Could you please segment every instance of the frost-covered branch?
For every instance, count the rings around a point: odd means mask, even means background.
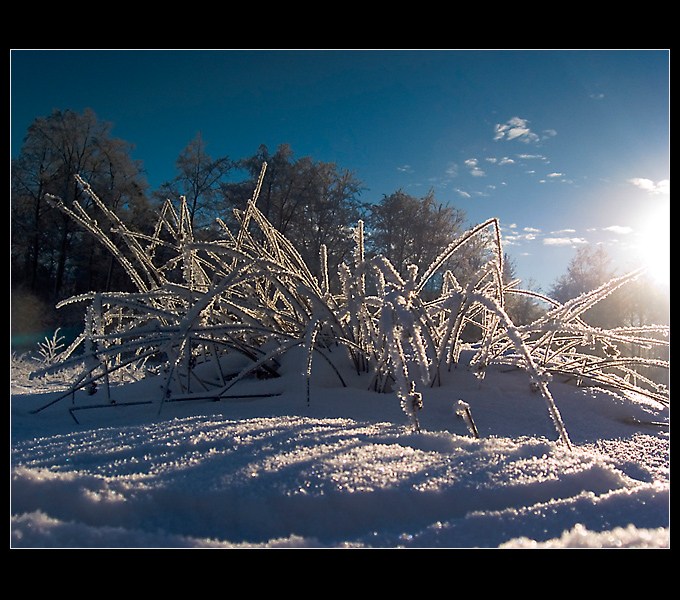
[[[58,207],[103,244],[122,265],[138,292],[84,293],[61,302],[59,306],[84,305],[84,333],[41,372],[82,365],[80,373],[62,399],[80,390],[108,387],[109,377],[128,364],[144,364],[149,375],[161,375],[159,406],[175,397],[223,398],[249,376],[277,377],[281,358],[292,349],[302,347],[305,361],[299,368],[306,378],[308,402],[317,355],[329,364],[345,386],[341,372],[348,357],[357,373],[369,373],[368,386],[377,391],[395,393],[413,427],[419,428],[417,413],[423,406],[422,389],[441,383],[442,370],[459,364],[465,348],[475,349],[469,368],[477,369],[480,378],[491,364],[513,364],[527,371],[532,386],[542,394],[559,438],[570,447],[568,434],[548,386],[552,373],[626,390],[641,391],[663,401],[668,392],[638,373],[641,368],[666,368],[666,361],[621,356],[618,344],[654,349],[668,347],[668,327],[596,329],[583,322],[582,314],[622,285],[636,279],[638,272],[625,275],[564,304],[503,282],[503,256],[498,219],[490,219],[457,237],[420,276],[412,264],[401,274],[385,256],[366,258],[362,221],[353,232],[355,250],[349,262],[340,265],[337,274],[329,273],[327,249],[321,245],[318,278],[294,245],[268,221],[257,205],[266,167],[264,163],[252,196],[242,211],[235,210],[238,227],[234,233],[219,219],[222,238],[204,243],[194,237],[185,199],[180,198],[176,207],[169,199],[161,206],[152,235],[133,231],[102,203],[81,177],[77,181],[110,223],[119,245],[76,203],[71,210],[55,198]],[[542,317],[518,328],[506,311],[505,294],[523,294],[546,302],[550,308]],[[480,238],[488,251],[486,262],[462,283],[446,265],[475,238]],[[465,342],[471,329],[477,342]],[[342,347],[346,352],[329,352],[332,347]]]

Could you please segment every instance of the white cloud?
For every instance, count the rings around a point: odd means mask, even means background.
[[[553,235],[561,235],[571,233],[576,233],[576,229],[564,229],[560,230],[554,231],[549,232]]]
[[[476,177],[480,177],[485,176],[485,172],[479,168],[478,164],[478,160],[476,158],[473,158],[465,160],[465,164],[470,170],[471,175]]]
[[[604,231],[608,231],[619,234],[627,234],[632,232],[634,230],[630,227],[626,226],[625,226],[614,225],[603,228]]]
[[[528,160],[536,159],[544,161],[549,162],[547,158],[545,156],[538,154],[518,154],[517,157],[521,159]]]
[[[587,242],[584,238],[574,237],[547,237],[543,239],[543,245],[564,246],[569,245],[573,246],[575,245],[586,244]]]
[[[503,234],[503,241],[509,243],[513,245],[519,245],[523,242],[529,241],[533,241],[537,239],[537,235],[532,233],[524,234],[518,234],[513,231]]]
[[[604,98],[606,94],[602,93],[592,93],[588,96],[592,99],[596,100],[600,100]]]
[[[633,178],[628,180],[628,182],[645,191],[655,194],[669,195],[670,191],[670,183],[668,179],[661,180],[656,182],[646,178]]]
[[[494,128],[495,133],[494,140],[504,140],[509,141],[514,139],[526,143],[535,143],[543,139],[554,136],[558,134],[554,129],[548,129],[543,131],[543,138],[542,138],[528,127],[529,120],[514,116],[505,123],[501,124],[496,124]]]
[[[411,165],[406,164],[398,167],[397,166],[397,170],[401,172],[409,173],[413,173],[413,169]]]
[[[505,134],[508,140],[524,137],[524,141],[534,141],[538,140],[538,136],[534,133],[527,127],[516,126],[508,128]]]
[[[509,164],[513,164],[516,162],[511,158],[510,158],[506,156],[499,159],[495,157],[489,157],[485,158],[486,161],[492,164],[505,165]]]
[[[455,190],[461,197],[466,198],[471,198],[471,194],[459,188],[456,188]]]
[[[544,179],[539,180],[539,183],[545,183],[549,181],[552,182],[557,182],[569,184],[574,184],[573,180],[566,178],[565,174],[560,172],[551,172],[546,175]]]
[[[447,167],[445,172],[448,177],[457,177],[458,175],[458,166],[456,163],[452,162],[453,163],[449,163]]]
[[[503,241],[513,245],[519,245],[523,242],[530,242],[539,239],[541,233],[540,229],[533,227],[522,227],[522,233],[518,232],[518,226],[515,222],[508,225],[503,225]]]

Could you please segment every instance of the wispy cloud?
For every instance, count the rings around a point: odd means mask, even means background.
[[[525,233],[520,233],[516,231],[517,225],[513,224],[509,226],[510,231],[506,233],[503,233],[503,241],[508,243],[510,245],[519,245],[523,242],[531,242],[538,239],[539,230],[532,228],[524,228]]]
[[[496,157],[486,157],[484,160],[492,164],[496,164],[502,166],[504,165],[515,164],[515,160],[509,157],[505,156],[500,159]]]
[[[628,180],[628,182],[645,191],[655,194],[669,195],[670,191],[670,183],[668,179],[661,180],[657,182],[646,178],[633,178]]]
[[[447,177],[454,178],[458,176],[458,165],[454,162],[452,162],[448,164],[448,165],[445,172]]]
[[[613,232],[614,233],[623,235],[631,233],[633,230],[631,227],[627,226],[611,225],[613,226],[603,227],[603,231]]]
[[[503,244],[507,246],[510,246],[519,245],[519,244],[518,240],[517,242],[518,236],[512,235],[503,235]]]
[[[539,154],[528,154],[522,153],[524,154],[517,154],[516,157],[523,160],[541,160],[547,162],[549,162],[548,158],[543,155]]]
[[[404,165],[396,167],[398,171],[408,173],[414,173],[413,169],[411,165],[406,164]]]
[[[459,188],[456,188],[455,190],[458,195],[464,198],[471,198],[471,194]]]
[[[590,95],[589,93],[589,98],[596,100],[601,100],[605,98],[605,94],[603,93],[591,93]]]
[[[541,230],[533,227],[526,227],[522,228],[523,234],[517,231],[518,227],[516,223],[513,223],[507,226],[510,231],[503,236],[504,240],[514,245],[516,245],[524,241],[531,241],[536,240]]]
[[[469,159],[465,160],[465,165],[469,168],[471,175],[477,177],[481,177],[485,176],[485,172],[479,167],[478,159],[474,158]]]
[[[516,223],[503,226],[503,241],[509,245],[514,246],[523,246],[531,244],[540,244],[545,246],[560,247],[575,247],[590,243],[587,239],[576,234],[576,229],[568,228],[552,231],[547,235],[538,228],[530,226],[522,227],[520,231]]]
[[[573,246],[580,245],[589,243],[584,238],[580,237],[547,237],[543,239],[543,245],[556,246]]]
[[[422,186],[426,185],[433,187],[444,189],[448,188],[452,185],[454,180],[459,176],[459,165],[455,162],[451,161],[446,164],[443,172],[438,175],[434,175],[419,183],[411,183],[410,186]],[[401,171],[410,173],[414,173],[417,171],[410,166],[412,165],[404,165],[398,168]]]
[[[551,172],[546,175],[545,178],[539,180],[539,183],[545,183],[549,181],[552,182],[557,182],[571,184],[573,183],[573,180],[567,178],[564,173],[558,172]]]

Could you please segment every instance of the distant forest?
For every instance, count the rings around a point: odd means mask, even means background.
[[[152,191],[145,179],[142,163],[131,158],[132,145],[111,135],[112,124],[99,120],[93,111],[54,110],[49,116],[37,118],[27,130],[19,156],[11,164],[11,331],[13,348],[27,349],[60,327],[66,332],[82,326],[82,315],[53,308],[58,301],[87,291],[134,291],[126,274],[108,250],[49,200],[58,197],[66,206],[96,219],[98,209],[78,185],[75,178],[78,173],[129,228],[152,236],[156,212],[165,200],[185,196],[195,239],[213,240],[224,234],[216,219],[221,219],[230,229],[236,227],[234,211],[243,210],[254,191],[263,161],[268,165],[257,206],[274,226],[291,241],[313,272],[323,244],[328,250],[328,270],[332,274],[350,257],[354,244],[352,229],[360,219],[365,222],[368,253],[385,255],[401,273],[412,263],[424,271],[449,243],[466,230],[464,211],[438,201],[432,191],[419,199],[399,189],[367,202],[361,200],[362,184],[353,173],[334,164],[296,156],[287,144],[272,151],[262,144],[254,155],[245,158],[211,157],[199,132],[182,151],[175,161],[175,177]],[[638,325],[668,323],[668,298],[641,282],[616,293],[594,308],[588,317],[595,326]],[[615,274],[604,249],[585,247],[577,253],[567,271],[546,294],[563,302],[610,280]],[[459,255],[449,267],[462,283],[484,263],[487,247],[478,242]],[[547,308],[537,299],[509,295],[508,311],[517,324],[528,322]],[[514,277],[514,263],[506,259],[504,276],[509,283]]]

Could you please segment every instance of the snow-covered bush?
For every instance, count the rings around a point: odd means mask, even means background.
[[[510,364],[526,370],[531,384],[543,397],[559,438],[569,446],[569,438],[548,386],[553,374],[644,393],[666,403],[668,392],[642,376],[637,367],[666,366],[665,362],[619,357],[616,344],[667,345],[668,328],[624,328],[605,331],[588,326],[579,315],[618,287],[638,276],[635,272],[564,304],[542,297],[552,308],[533,323],[517,328],[504,309],[506,294],[531,294],[503,281],[503,252],[497,219],[490,219],[459,236],[421,275],[413,265],[400,274],[385,257],[366,259],[363,222],[356,224],[354,260],[339,267],[339,286],[330,285],[325,246],[321,248],[318,279],[293,245],[269,223],[256,204],[267,164],[245,209],[234,213],[240,226],[234,232],[218,219],[223,235],[217,242],[196,240],[184,197],[177,210],[170,199],[162,206],[153,236],[132,231],[98,199],[87,183],[78,176],[78,182],[110,223],[110,230],[121,242],[116,246],[102,225],[90,218],[76,202],[71,209],[54,197],[49,200],[90,232],[112,252],[138,290],[132,293],[88,293],[65,300],[59,306],[81,303],[85,306],[85,331],[60,356],[59,364],[47,365],[37,375],[80,364],[81,372],[67,391],[50,405],[78,391],[103,386],[108,396],[111,376],[132,365],[160,376],[161,385],[155,402],[160,410],[165,402],[200,398],[223,399],[239,393],[232,388],[246,377],[277,377],[281,359],[294,347],[304,348],[309,403],[309,380],[315,361],[321,359],[331,365],[341,386],[346,365],[367,375],[371,390],[395,393],[416,430],[423,389],[440,384],[442,371],[460,363],[462,349],[475,350],[470,365],[481,379],[490,364]],[[464,286],[444,266],[473,239],[488,244],[490,258]],[[477,328],[479,342],[468,344],[462,334],[468,328]],[[442,282],[434,299],[431,292],[433,281]],[[588,350],[598,344],[605,353]]]

